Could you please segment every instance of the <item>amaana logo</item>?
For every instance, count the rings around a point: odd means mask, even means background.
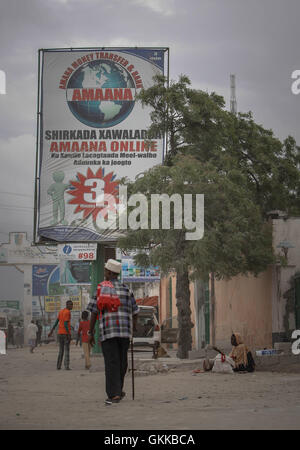
[[[6,75],[4,71],[0,70],[0,94],[5,95],[6,93]]]
[[[66,93],[68,105],[74,116],[85,125],[96,128],[102,128],[111,127],[123,121],[131,112],[135,103],[136,88],[134,79],[131,73],[121,65],[113,61],[102,59],[88,62],[77,69],[70,78],[67,85]]]

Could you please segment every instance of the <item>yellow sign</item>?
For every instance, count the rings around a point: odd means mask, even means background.
[[[45,305],[45,312],[57,312],[60,310],[61,306],[61,297],[57,295],[53,296],[46,296],[44,297]]]

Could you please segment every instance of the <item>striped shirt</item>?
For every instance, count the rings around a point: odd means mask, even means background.
[[[116,337],[131,338],[132,334],[132,316],[138,313],[139,310],[134,297],[126,285],[117,280],[110,280],[113,285],[120,300],[121,304],[116,312],[103,311],[99,318],[99,336],[101,342]],[[97,299],[95,295],[89,304],[87,308],[91,313],[99,313],[97,306]]]

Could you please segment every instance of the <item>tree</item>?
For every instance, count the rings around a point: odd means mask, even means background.
[[[151,115],[151,125],[149,129],[149,138],[165,133],[167,138],[167,145],[168,151],[164,162],[167,166],[172,164],[172,160],[178,153],[191,154],[201,160],[206,161],[216,155],[221,148],[226,146],[227,136],[231,127],[228,123],[231,117],[227,112],[223,110],[225,103],[223,98],[215,93],[208,94],[202,91],[190,88],[190,81],[187,76],[181,75],[177,83],[171,81],[170,86],[167,85],[165,76],[159,75],[154,78],[155,84],[148,89],[142,90],[138,97],[143,105],[147,105],[152,107],[153,111]]]
[[[136,215],[142,228],[128,231],[118,244],[124,250],[140,249],[135,262],[144,266],[159,265],[163,273],[173,270],[177,273],[176,294],[179,332],[178,341],[178,358],[187,358],[191,345],[191,320],[189,280],[198,277],[205,278],[212,270],[220,278],[233,276],[239,273],[258,273],[273,260],[271,241],[271,231],[262,223],[259,210],[248,191],[244,187],[243,175],[234,168],[225,172],[217,171],[211,162],[203,163],[191,156],[178,155],[171,166],[158,165],[148,171],[134,183],[127,183],[130,195],[139,193],[146,197],[148,206],[146,219]],[[205,202],[204,226],[205,232],[203,238],[198,240],[187,240],[188,228],[176,229],[176,223],[178,203],[171,201],[170,216],[170,229],[162,229],[162,208],[160,208],[159,215],[160,224],[158,229],[151,229],[154,213],[151,207],[154,194],[166,194],[170,198],[176,194],[183,200],[185,194],[190,194],[194,200],[190,216],[196,224],[199,217],[195,200],[197,194],[204,194]],[[136,205],[128,209],[128,218],[134,212]]]
[[[177,83],[171,82],[169,87],[166,86],[166,79],[162,76],[157,76],[155,85],[151,88],[142,91],[139,97],[142,103],[153,107],[152,124],[149,130],[149,137],[166,132],[169,149],[164,163],[170,165],[176,154],[189,154],[203,162],[211,161],[219,170],[223,170],[224,158],[227,159],[226,165],[235,163],[239,169],[246,175],[248,188],[253,192],[264,217],[268,211],[275,209],[282,209],[291,214],[300,214],[300,150],[293,137],[289,136],[282,142],[274,136],[273,132],[254,122],[252,113],[240,113],[236,116],[224,109],[225,103],[222,97],[213,92],[209,94],[199,90],[191,89],[188,77],[182,75]]]
[[[256,201],[260,205],[263,216],[269,211],[275,209],[280,209],[292,214],[300,214],[300,174],[299,170],[300,156],[299,148],[296,144],[295,140],[290,135],[282,142],[274,136],[273,131],[265,129],[262,126],[255,123],[251,113],[245,114],[239,113],[238,117],[233,119],[233,140],[232,145],[229,149],[232,156],[238,161],[239,167],[247,176],[248,180],[248,187],[254,192]]]
[[[264,219],[268,210],[283,209],[293,212],[300,211],[299,195],[300,191],[299,160],[299,150],[293,138],[289,137],[282,143],[274,137],[273,132],[255,123],[251,113],[234,115],[224,109],[225,103],[223,98],[214,93],[209,94],[199,90],[191,89],[188,77],[182,75],[177,83],[171,82],[168,87],[163,76],[156,77],[156,85],[140,93],[139,98],[142,103],[153,107],[153,112],[151,116],[152,124],[149,130],[150,139],[162,133],[166,134],[168,149],[164,164],[151,170],[142,178],[130,186],[131,192],[142,192],[149,197],[153,193],[181,194],[194,192],[205,194],[205,237],[198,241],[185,241],[185,230],[144,230],[130,231],[120,244],[124,248],[142,249],[137,261],[146,265],[150,263],[157,264],[166,272],[172,268],[177,272],[176,292],[179,327],[178,356],[184,358],[190,348],[191,338],[191,328],[188,280],[194,277],[206,278],[210,274],[217,278],[229,278],[238,274],[258,274],[274,261],[272,246],[272,231]],[[146,247],[149,253],[144,253]]]

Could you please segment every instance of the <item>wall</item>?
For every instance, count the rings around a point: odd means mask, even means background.
[[[21,319],[20,315],[23,316],[23,305],[24,283],[24,274],[14,266],[0,266],[0,300],[8,301],[7,300],[19,301],[20,311],[3,309],[1,310],[9,314],[9,318],[18,317]]]
[[[161,277],[160,290],[160,300],[159,304],[160,324],[167,320],[169,324],[173,326],[178,326],[173,323],[172,317],[177,316],[176,297],[176,276],[174,272],[166,277]],[[171,293],[171,299],[169,298]]]
[[[280,218],[273,220],[273,243],[276,253],[284,255],[279,245],[283,241],[287,241],[294,247],[288,249],[287,258],[287,267],[274,266],[273,271],[273,279],[272,300],[273,312],[272,316],[273,338],[273,342],[278,342],[288,340],[292,331],[295,329],[295,316],[292,306],[287,304],[286,292],[291,288],[290,280],[296,272],[300,271],[300,217],[291,217],[287,219]]]
[[[126,284],[130,289],[133,293],[136,299],[141,298],[148,297],[159,296],[159,282],[154,282],[134,283],[136,282],[130,283],[126,282]]]
[[[205,292],[206,288],[206,283],[200,280],[195,280],[194,285],[194,298],[195,320],[195,349],[199,350],[200,349],[205,347],[206,345],[207,338],[209,338],[209,329],[207,334],[206,331],[206,327],[207,325],[205,320],[206,300],[205,296],[206,296]]]
[[[272,266],[267,271],[260,274],[257,278],[253,276],[238,276],[228,281],[215,281],[216,309],[215,313],[216,335],[216,346],[222,347],[226,350],[231,348],[230,339],[232,332],[239,332],[243,338],[244,342],[251,348],[259,348],[272,347]]]
[[[293,305],[293,292],[287,300],[287,294],[291,287],[290,281],[294,274],[300,271],[300,217],[279,217],[272,220],[273,230],[273,245],[275,253],[283,255],[283,251],[280,246],[281,241],[288,241],[294,247],[288,249],[287,260],[287,266],[283,268],[280,264],[275,264],[257,278],[253,277],[236,277],[228,282],[224,281],[216,282],[216,345],[227,346],[229,341],[232,330],[240,332],[248,345],[257,348],[272,347],[275,342],[288,340],[295,327],[295,317]]]
[[[172,327],[176,328],[178,325],[176,317],[177,317],[176,294],[176,274],[172,273],[166,277],[161,277],[160,292],[160,305],[159,309],[160,313],[160,321],[161,325],[165,320],[168,320],[168,324]],[[195,339],[196,325],[195,312],[194,289],[194,283],[190,283],[190,300],[191,316],[191,320],[194,325],[192,329],[192,347],[195,348]],[[173,348],[177,348],[177,344],[172,344]],[[171,343],[170,345],[165,345],[166,347],[170,347]],[[169,298],[171,293],[171,299]]]
[[[240,332],[248,346],[254,349],[272,348],[274,342],[278,342],[289,339],[291,333],[295,328],[295,315],[293,309],[293,298],[287,300],[286,293],[291,287],[290,282],[291,278],[296,272],[300,272],[300,217],[285,218],[272,219],[273,229],[273,246],[276,254],[282,254],[282,250],[277,246],[283,241],[288,241],[294,246],[288,250],[288,264],[285,268],[275,264],[257,277],[251,276],[238,276],[229,281],[215,281],[216,303],[215,319],[216,331],[216,345],[222,347],[226,350],[231,348],[230,337],[233,331]],[[171,316],[177,316],[176,299],[176,274],[161,279],[160,296],[160,322]],[[193,348],[199,348],[203,345],[204,327],[204,313],[203,302],[197,289],[192,282],[190,286],[191,298],[192,321],[196,326],[192,329],[193,341]],[[170,307],[170,278],[172,289],[172,302]]]

